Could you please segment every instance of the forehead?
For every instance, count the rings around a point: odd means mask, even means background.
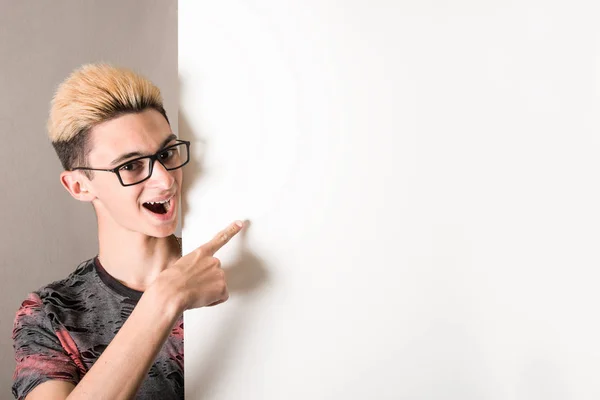
[[[165,139],[169,137],[172,133],[170,126],[162,114],[152,108],[139,113],[129,113],[97,125],[90,131],[90,148],[89,159],[90,163],[107,164],[117,157],[125,153],[138,152],[145,154],[151,154],[157,151]]]

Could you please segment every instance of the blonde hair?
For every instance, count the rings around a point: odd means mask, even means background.
[[[150,81],[144,77],[126,68],[116,67],[105,62],[95,64],[85,64],[72,72],[58,87],[52,99],[49,117],[47,125],[48,135],[65,170],[78,166],[83,166],[90,150],[88,144],[88,134],[93,127],[103,122],[127,113],[136,113],[151,108],[158,110],[168,120],[163,104],[163,100],[159,89]],[[83,165],[74,165],[78,163]]]

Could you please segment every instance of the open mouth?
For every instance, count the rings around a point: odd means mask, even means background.
[[[172,198],[167,200],[159,202],[149,202],[143,203],[143,206],[150,211],[157,214],[165,214],[170,210],[171,206],[171,202]]]

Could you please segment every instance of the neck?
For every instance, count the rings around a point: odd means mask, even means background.
[[[166,269],[181,257],[180,245],[175,235],[159,238],[132,231],[119,226],[103,223],[99,219],[98,224],[99,251],[98,256],[102,265],[109,274],[126,286],[139,291],[145,291],[154,281],[161,272]]]

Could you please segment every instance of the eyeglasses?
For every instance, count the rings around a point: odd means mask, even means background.
[[[178,143],[162,149],[153,155],[140,157],[125,162],[111,169],[101,169],[82,167],[73,168],[70,170],[84,170],[103,171],[115,173],[123,186],[129,186],[138,184],[150,178],[152,174],[155,161],[159,161],[167,171],[175,170],[184,166],[189,162],[189,150],[190,142],[183,140],[177,140]]]

